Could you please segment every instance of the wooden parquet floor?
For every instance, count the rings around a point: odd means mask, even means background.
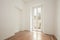
[[[37,32],[33,31],[33,32],[26,31],[22,31],[15,34],[15,35],[9,38],[5,39],[6,40],[57,40],[55,36],[53,35],[45,34],[41,32]]]

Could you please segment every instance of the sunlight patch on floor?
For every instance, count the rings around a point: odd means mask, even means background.
[[[39,32],[33,31],[33,40],[41,40],[41,32]]]

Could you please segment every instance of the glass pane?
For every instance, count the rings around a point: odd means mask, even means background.
[[[38,9],[34,8],[34,16],[38,15],[37,14],[37,10]]]
[[[38,13],[41,13],[41,8],[39,6],[38,11]]]
[[[32,22],[33,30],[41,29],[41,13],[40,15],[41,11],[41,7],[37,7],[33,9],[33,18]]]

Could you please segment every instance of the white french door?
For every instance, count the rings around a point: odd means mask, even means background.
[[[39,6],[35,7],[33,7],[31,12],[32,12],[30,19],[30,23],[31,21],[30,25],[31,25],[30,28],[32,32],[33,30],[36,31],[40,31],[41,29],[41,7]]]

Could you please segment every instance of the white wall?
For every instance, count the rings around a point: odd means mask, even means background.
[[[42,15],[43,13],[43,29],[44,33],[53,34],[55,34],[55,21],[56,9],[56,1],[54,0],[45,0],[44,5],[43,3],[43,7],[42,11],[43,9]]]
[[[2,40],[13,35],[15,35],[13,34],[21,29],[21,20],[19,20],[23,18],[21,18],[22,16],[23,5],[24,3],[23,4],[22,0],[0,0],[0,40]],[[21,10],[17,8],[21,8],[22,10]]]
[[[60,40],[60,0],[57,0],[57,14],[56,12],[57,16],[57,21],[56,26],[57,24],[56,28],[57,26],[56,31],[56,35],[58,39],[59,40]]]

